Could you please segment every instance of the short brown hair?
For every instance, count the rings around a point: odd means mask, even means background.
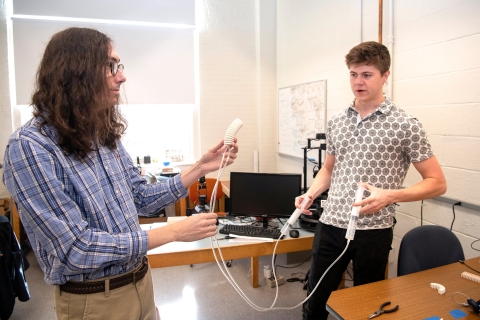
[[[364,42],[352,48],[349,52],[345,57],[348,68],[353,65],[372,65],[376,67],[380,72],[382,76],[389,70],[391,61],[389,52],[386,46],[380,43],[373,41]]]

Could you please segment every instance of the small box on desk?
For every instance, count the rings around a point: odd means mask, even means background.
[[[276,287],[276,283],[275,278],[271,277],[273,278],[265,278],[266,280],[267,286],[272,287],[270,288],[274,288]],[[277,281],[279,286],[285,283],[285,278],[283,276],[277,275]]]

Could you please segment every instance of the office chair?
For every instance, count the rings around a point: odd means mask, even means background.
[[[191,202],[193,202],[193,209],[190,210],[195,210],[195,206],[199,203],[198,194],[198,181],[197,181],[188,187],[188,197]],[[206,204],[209,206],[213,189],[216,181],[216,179],[212,178],[205,178],[207,187],[207,193]],[[218,212],[219,205],[219,201],[222,197],[223,195],[222,184],[219,182],[217,186],[217,191],[215,199],[216,204],[215,207],[215,212]]]
[[[453,232],[446,228],[441,226],[432,225],[418,226],[406,233],[401,242],[399,252],[398,261],[397,276],[400,276],[457,262],[465,259],[462,247],[460,242]]]

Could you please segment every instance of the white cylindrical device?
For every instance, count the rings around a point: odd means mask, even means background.
[[[259,166],[258,151],[255,150],[253,154],[253,172],[258,173],[259,171]]]
[[[272,270],[269,265],[265,265],[264,268],[264,277],[269,279],[270,278],[272,277]]]
[[[357,219],[359,215],[359,212],[361,207],[359,206],[352,206],[352,209],[348,226],[345,238],[349,240],[353,240],[355,234]],[[359,184],[356,193],[354,202],[356,203],[362,200],[363,195],[365,188],[363,185]]]
[[[296,209],[282,228],[281,231],[282,234],[286,234],[286,233],[290,227],[294,224],[302,213],[309,201],[310,200],[308,196],[305,196],[302,201],[299,208]]]

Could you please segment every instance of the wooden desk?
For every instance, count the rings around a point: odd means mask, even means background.
[[[224,196],[230,197],[230,180],[221,180],[222,188]]]
[[[187,208],[186,199],[185,197],[180,199],[175,203],[175,215],[178,216],[186,216],[186,210]]]
[[[148,254],[150,266],[153,268],[175,266],[212,262],[216,262],[211,247],[211,240],[208,238],[203,240],[187,243],[170,243],[155,249],[151,250]],[[232,260],[244,258],[251,258],[251,275],[252,287],[258,287],[259,267],[259,257],[273,254],[273,250],[275,246],[276,242],[243,243],[229,243],[228,240],[220,240],[219,242],[223,256],[225,260]],[[301,237],[293,239],[288,236],[279,242],[276,251],[277,254],[298,251],[311,250],[313,242],[313,234],[306,231],[300,230]],[[221,259],[217,249],[215,249],[218,259]],[[218,238],[222,237],[219,233]]]
[[[222,185],[222,189],[223,193],[221,198],[219,202],[219,211],[224,212],[225,212],[225,197],[230,197],[230,180],[221,180],[220,182]]]
[[[15,234],[20,245],[24,244],[22,243],[23,239],[21,239],[21,222],[19,216],[18,211],[12,197],[10,197],[11,219],[12,227]]]
[[[463,271],[478,274],[459,262],[452,264],[374,283],[332,292],[327,304],[327,310],[337,319],[366,319],[371,314],[378,309],[383,302],[392,301],[386,309],[399,305],[399,309],[395,312],[381,315],[378,319],[423,319],[435,316],[445,319],[454,319],[449,311],[459,309],[468,315],[462,319],[480,319],[469,307],[465,307],[455,303],[452,299],[453,292],[461,292],[468,296],[476,301],[480,299],[480,284],[460,277]],[[475,269],[480,271],[480,256],[466,261],[468,265]],[[430,287],[430,283],[438,283],[445,286],[447,292],[443,295],[438,294],[437,290]],[[457,294],[454,298],[456,302],[462,303],[467,301],[465,296]]]

